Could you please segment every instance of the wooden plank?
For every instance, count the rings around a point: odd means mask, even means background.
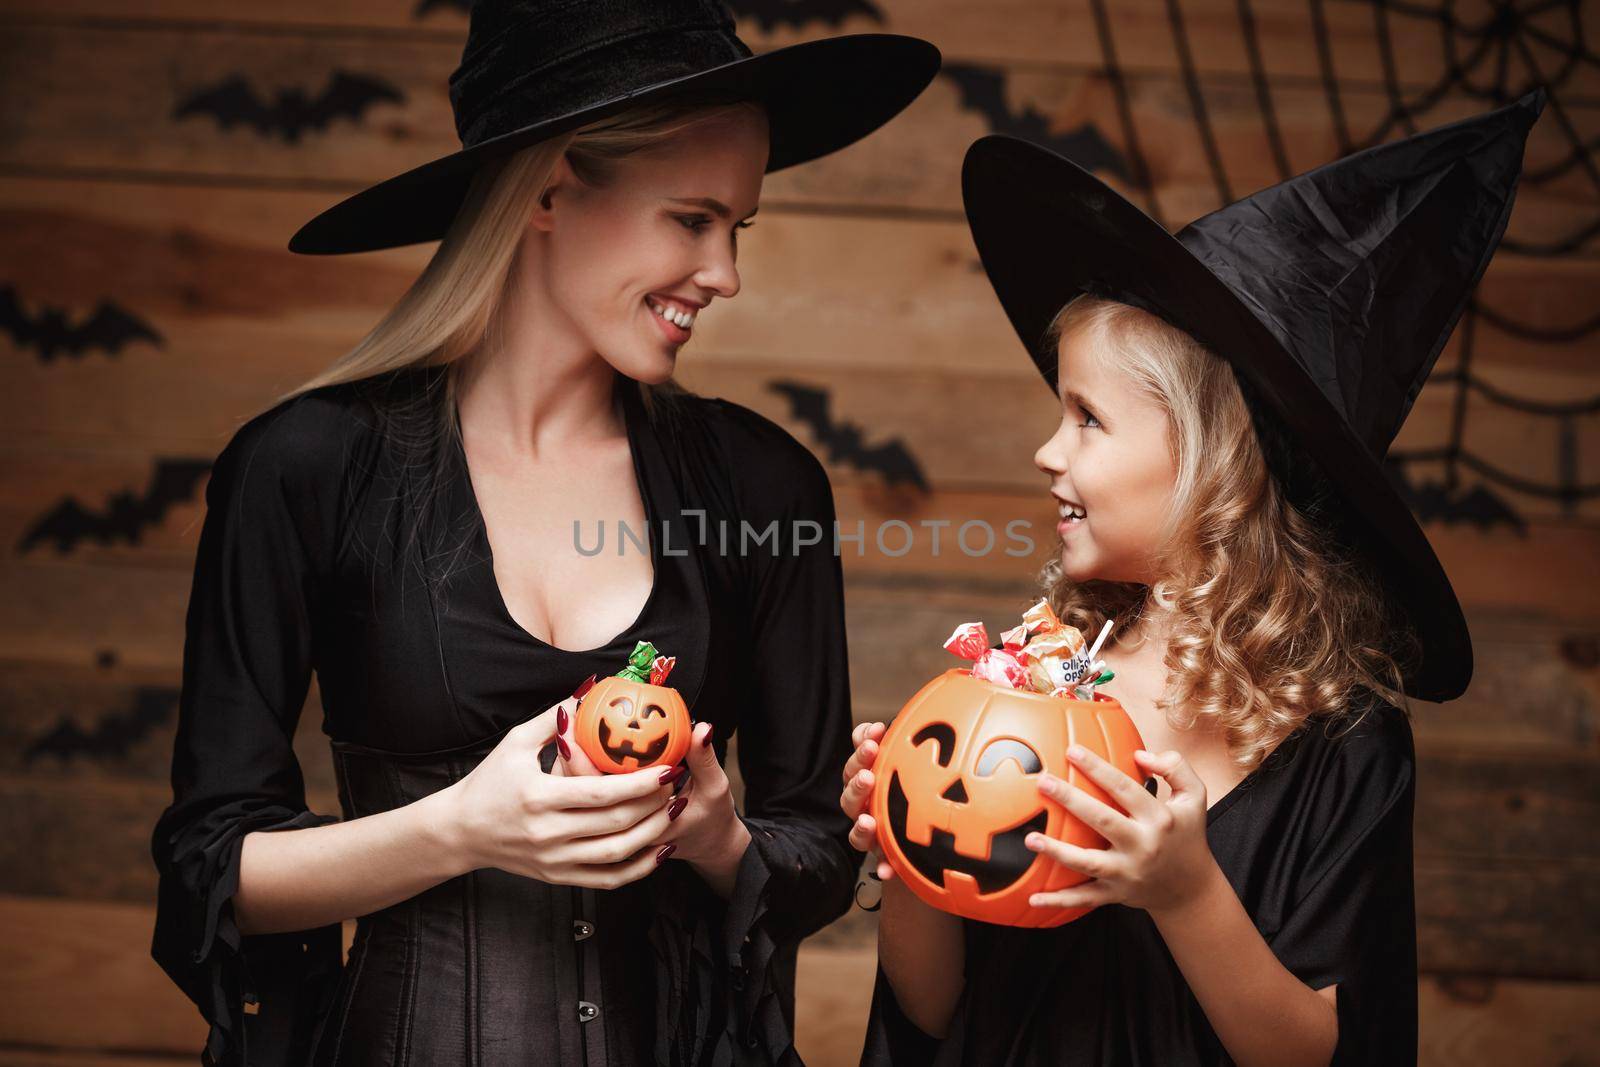
[[[1420,1064],[1443,1066],[1516,1063],[1525,1067],[1593,1067],[1600,1059],[1595,1050],[1600,1029],[1600,984],[1495,979],[1488,977],[1464,978],[1425,977],[1419,984]]]
[[[205,1042],[207,1026],[196,1010],[149,956],[154,912],[148,905],[10,898],[0,899],[0,928],[5,934],[0,952],[0,1001],[8,1006],[0,1016],[0,1041],[39,1048],[159,1051],[196,1055]]]
[[[1590,860],[1557,863],[1479,858],[1471,862],[1423,853],[1419,850],[1415,867],[1420,965],[1425,971],[1464,974],[1493,974],[1561,980],[1591,980],[1600,976],[1593,915],[1600,904],[1600,865]],[[1575,835],[1593,837],[1587,827],[1574,828]]]
[[[890,32],[913,34],[935,42],[949,59],[1022,60],[1030,63],[1099,66],[1105,61],[1097,38],[1092,0],[994,0],[979,6],[952,0],[865,0],[857,5],[765,4],[733,0],[740,36],[757,51],[839,33]],[[1254,0],[1245,9],[1227,0],[1186,0],[1180,7],[1185,38],[1197,69],[1243,77],[1253,70],[1240,11],[1252,14],[1264,71],[1278,78],[1308,79],[1318,71],[1319,52],[1309,5],[1303,0]],[[1400,85],[1429,88],[1443,77],[1448,61],[1438,24],[1421,8],[1389,7],[1387,18],[1371,3],[1332,3],[1324,6],[1330,53],[1342,83],[1378,82],[1385,74],[1378,34],[1380,21],[1388,27]],[[465,34],[465,0],[341,0],[333,3],[287,0],[281,3],[228,9],[225,21],[237,32],[308,32],[385,30],[402,36],[443,40],[459,45]],[[1163,0],[1121,0],[1104,6],[1119,61],[1127,70],[1181,71],[1178,34]],[[216,25],[219,11],[200,0],[60,0],[6,0],[4,12],[38,18],[181,20]],[[1563,8],[1534,21],[1558,40],[1570,39]],[[1471,54],[1473,21],[1466,20],[1453,42],[1462,55]],[[1536,57],[1554,71],[1560,59],[1535,38]],[[1575,89],[1594,92],[1582,67],[1575,71]],[[1491,72],[1477,69],[1476,81],[1487,82]]]
[[[0,90],[16,103],[7,138],[0,145],[0,166],[28,173],[205,176],[259,184],[284,182],[351,190],[459,148],[445,89],[460,48],[449,41],[393,35],[247,34],[202,24],[57,23],[25,21],[12,26],[13,49],[0,77]],[[1130,194],[1137,174],[1110,83],[1094,70],[1012,63],[952,63],[921,98],[879,133],[824,160],[773,175],[767,195],[779,202],[959,211],[959,160],[973,138],[996,129],[1056,138],[1086,161],[1104,160],[1104,173]],[[1221,205],[1210,159],[1182,79],[1163,72],[1128,79],[1128,104],[1161,217],[1178,225]],[[1230,75],[1199,79],[1215,150],[1233,198],[1278,180],[1258,99],[1251,88]],[[1322,85],[1304,80],[1273,87],[1273,115],[1291,173],[1326,162],[1343,150]],[[1512,236],[1546,243],[1587,223],[1593,188],[1579,167],[1523,188]],[[287,92],[314,99],[334,86],[340,77],[348,114],[330,119],[294,119],[287,104],[275,129],[235,119],[237,106],[209,103],[219,96],[257,100],[253,113]],[[1355,144],[1382,138],[1392,104],[1378,86],[1349,85],[1339,101]],[[1572,145],[1557,123],[1541,121],[1529,141],[1532,168],[1566,160]],[[1422,126],[1439,125],[1482,110],[1483,101],[1456,91],[1428,111]],[[1572,121],[1583,131],[1597,126],[1594,103],[1572,99]],[[1093,148],[1068,135],[1087,123],[1094,129]]]

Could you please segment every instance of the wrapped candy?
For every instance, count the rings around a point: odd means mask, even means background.
[[[651,681],[651,669],[659,654],[651,642],[638,641],[633,651],[629,654],[627,664],[615,675],[635,682],[645,683]]]
[[[1004,648],[991,649],[985,626],[980,622],[970,622],[957,627],[942,647],[958,656],[972,661],[971,674],[983,680],[1013,688],[1026,688],[1028,674],[1017,653]]]
[[[651,663],[649,683],[657,686],[664,685],[667,676],[675,665],[676,657],[658,656]]]
[[[1031,638],[1022,650],[1021,657],[1028,671],[1031,687],[1037,691],[1047,693],[1061,687],[1075,685],[1084,675],[1088,666],[1087,647],[1081,632],[1073,626],[1060,626],[1052,631],[1042,632]]]

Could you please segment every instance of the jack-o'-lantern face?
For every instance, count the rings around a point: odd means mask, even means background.
[[[597,768],[608,773],[621,773],[654,766],[671,766],[680,762],[688,750],[691,724],[681,695],[674,688],[646,684],[619,677],[608,677],[595,684],[579,703],[574,725],[575,738]]]
[[[1109,797],[1066,760],[1066,748],[1077,741],[1137,779],[1132,753],[1142,745],[1135,727],[1115,700],[1075,701],[991,684],[957,668],[931,681],[902,709],[881,741],[872,806],[884,855],[906,886],[931,906],[973,919],[1016,926],[1054,926],[1078,917],[1083,912],[1029,907],[1029,895],[1077,884],[1085,878],[1024,847],[1027,834],[1036,831],[1086,847],[1105,847],[1106,841],[1037,790],[1039,775],[1046,770],[1109,803]]]

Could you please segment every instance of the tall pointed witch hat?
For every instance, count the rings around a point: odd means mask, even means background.
[[[1231,364],[1253,409],[1271,467],[1292,502],[1370,560],[1417,636],[1421,656],[1404,670],[1405,692],[1422,699],[1447,700],[1462,694],[1473,672],[1470,636],[1458,600],[1423,531],[1385,470],[1382,461],[1503,235],[1514,203],[1527,136],[1546,101],[1541,87],[1509,106],[1357,153],[1267,188],[1205,216],[1173,234],[1077,164],[1029,142],[1004,135],[984,136],[967,150],[962,177],[966,215],[984,267],[1011,322],[1052,389],[1056,389],[1056,353],[1043,344],[1047,329],[1063,304],[1084,291],[1140,307],[1192,335]]]

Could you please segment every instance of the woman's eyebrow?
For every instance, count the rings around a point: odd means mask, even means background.
[[[673,197],[668,199],[674,202],[692,205],[709,211],[720,218],[726,218],[732,215],[731,208],[714,198],[710,197],[688,198],[679,198]],[[753,217],[760,211],[758,207],[745,216],[746,219]]]

